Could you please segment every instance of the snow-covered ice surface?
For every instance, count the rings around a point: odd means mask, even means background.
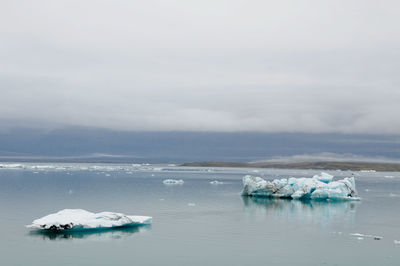
[[[167,179],[162,182],[165,184],[182,184],[185,182],[182,180],[171,179]]]
[[[135,216],[125,215],[121,213],[107,212],[94,213],[80,209],[65,209],[56,213],[50,214],[41,218],[34,220],[31,225],[27,225],[27,228],[43,230],[76,230],[89,229],[112,228],[125,226],[129,226],[150,224],[152,221],[152,217],[146,216]]]
[[[301,199],[316,199],[323,200],[328,199],[339,200],[359,200],[356,190],[354,177],[345,177],[344,179],[336,181],[331,181],[333,176],[322,172],[320,175],[316,175],[312,178],[291,178],[275,179],[271,182],[263,179],[264,178],[247,175],[243,178],[243,183],[244,187],[242,193],[243,196],[267,197]]]

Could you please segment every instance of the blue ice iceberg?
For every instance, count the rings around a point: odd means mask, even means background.
[[[293,178],[276,179],[272,181],[263,180],[264,178],[247,175],[243,178],[243,183],[244,187],[242,193],[244,196],[267,197],[283,198],[302,199],[318,199],[323,200],[327,199],[338,200],[359,200],[355,187],[355,182],[354,177],[346,178],[336,181],[332,181],[333,176],[322,172],[321,175],[317,175],[312,178]]]

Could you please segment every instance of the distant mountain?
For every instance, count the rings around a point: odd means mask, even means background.
[[[86,161],[94,160],[111,161],[162,162],[220,161],[239,162],[245,162],[261,160],[274,157],[282,157],[303,154],[310,154],[329,153],[353,155],[367,157],[382,157],[394,159],[400,159],[400,136],[388,135],[319,134],[295,133],[265,133],[247,132],[225,133],[203,132],[133,132],[115,131],[91,128],[69,128],[46,131],[18,128],[0,132],[0,160],[27,159],[40,159],[53,158]]]
[[[358,162],[360,161],[352,162],[340,162],[321,161],[317,162],[278,163],[270,163],[266,162],[256,163],[228,162],[199,162],[185,163],[181,166],[202,167],[235,167],[258,168],[298,169],[309,169],[332,170],[338,170],[365,171],[400,171],[400,163],[392,163]]]

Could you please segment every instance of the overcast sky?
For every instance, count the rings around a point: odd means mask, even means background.
[[[16,125],[57,127],[72,126],[91,126],[121,130],[160,130],[302,132],[400,133],[400,1],[342,0],[303,0],[283,1],[252,0],[152,1],[113,0],[108,1],[40,0],[34,1],[2,0],[0,6],[0,129]]]

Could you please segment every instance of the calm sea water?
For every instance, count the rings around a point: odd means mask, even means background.
[[[400,245],[393,240],[400,240],[400,173],[355,172],[357,189],[362,198],[361,202],[307,202],[286,200],[241,198],[240,194],[242,187],[241,178],[246,174],[258,175],[268,179],[288,177],[309,177],[320,172],[308,170],[285,170],[230,168],[191,168],[163,165],[122,165],[56,164],[38,167],[29,164],[20,169],[0,169],[0,265],[253,265],[257,264],[282,265],[400,265]],[[80,208],[95,212],[112,211],[128,214],[153,216],[153,224],[149,226],[101,232],[66,234],[33,234],[23,226],[33,220],[65,208]],[[184,179],[184,185],[164,185],[162,181],[168,178]],[[351,233],[358,233],[382,236],[381,240],[354,237]],[[351,172],[330,171],[337,178],[350,176]],[[211,180],[224,181],[223,185],[210,185]]]

